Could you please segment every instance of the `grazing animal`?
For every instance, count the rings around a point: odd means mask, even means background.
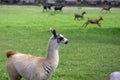
[[[109,6],[104,6],[103,8],[102,6],[101,13],[104,9],[106,12],[112,12],[109,10],[113,7]]]
[[[43,6],[43,11],[45,10],[48,11],[46,10],[51,10],[51,6],[53,6],[49,3],[44,3]]]
[[[87,25],[91,23],[92,24],[96,24],[100,27],[101,27],[100,22],[100,21],[104,19],[101,17],[98,19],[88,19],[87,22],[86,21],[83,25],[83,27],[87,27]]]
[[[108,80],[120,80],[120,72],[113,72],[109,75]]]
[[[84,12],[83,12],[79,14],[75,14],[74,16],[74,20],[77,20],[75,19],[79,20],[79,18],[83,18],[82,19],[84,18],[84,14],[86,14],[85,10]]]
[[[54,9],[54,11],[62,11],[62,8],[65,6],[62,4],[55,4]]]
[[[7,51],[7,53],[6,53],[8,60],[7,58],[7,62],[6,66],[7,72],[9,77],[7,78],[10,80],[19,80],[23,77],[27,79],[25,80],[48,80],[48,79],[54,70],[57,68],[59,60],[59,53],[58,48],[61,43],[66,44],[68,43],[68,39],[67,39],[61,34],[56,34],[56,31],[55,30],[51,30],[52,35],[53,34],[50,38],[49,40],[47,52],[47,56],[45,58],[41,57],[38,57],[30,55],[19,53],[17,53],[13,51]]]

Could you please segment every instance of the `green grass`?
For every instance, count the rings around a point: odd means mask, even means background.
[[[54,28],[58,31],[57,32],[62,34],[69,39],[69,44],[67,45],[61,45],[59,50],[60,54],[60,60],[58,68],[55,71],[50,79],[51,80],[106,80],[108,75],[112,72],[115,71],[120,71],[120,21],[119,23],[120,18],[119,13],[120,15],[120,9],[118,8],[112,8],[111,11],[113,13],[100,13],[101,8],[84,8],[78,9],[77,7],[63,8],[63,13],[55,13],[52,11],[42,12],[42,8],[35,6],[0,6],[0,75],[0,80],[7,80],[7,75],[5,67],[6,63],[6,58],[5,51],[11,49],[20,52],[37,56],[44,56],[46,55],[46,51],[48,40],[51,35],[49,31],[50,27]],[[87,19],[90,18],[98,18],[99,16],[103,16],[104,21],[101,21],[102,28],[100,28],[96,25],[92,25],[92,24],[88,25],[87,28],[83,28],[82,26]],[[83,12],[81,11],[86,11],[85,19],[78,21],[74,21],[74,14],[76,13]]]

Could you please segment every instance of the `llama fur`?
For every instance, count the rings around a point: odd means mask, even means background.
[[[55,31],[56,30],[52,30],[53,35],[50,39],[48,45],[47,56],[45,57],[38,57],[30,55],[20,53],[14,52],[16,51],[11,51],[11,50],[6,52],[8,58],[6,66],[8,74],[8,76],[9,80],[19,80],[23,77],[27,80],[48,80],[48,79],[51,75],[53,71],[57,68],[59,62],[59,58],[58,47],[60,43],[62,43],[66,44],[68,41],[67,39],[62,36],[64,35],[57,35]],[[61,40],[59,40],[60,37],[64,38]]]
[[[120,80],[120,71],[114,71],[116,72],[112,72],[109,76],[108,80]]]

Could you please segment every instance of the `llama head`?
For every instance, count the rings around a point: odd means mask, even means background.
[[[57,41],[56,42],[57,44],[64,43],[62,44],[67,44],[68,43],[68,39],[66,38],[61,34],[57,34],[55,29],[50,29],[50,30],[53,35],[51,38],[51,40]]]

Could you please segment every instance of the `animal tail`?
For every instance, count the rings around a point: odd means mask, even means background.
[[[12,55],[16,54],[16,52],[11,50],[7,51],[6,54],[7,58],[11,57]]]

